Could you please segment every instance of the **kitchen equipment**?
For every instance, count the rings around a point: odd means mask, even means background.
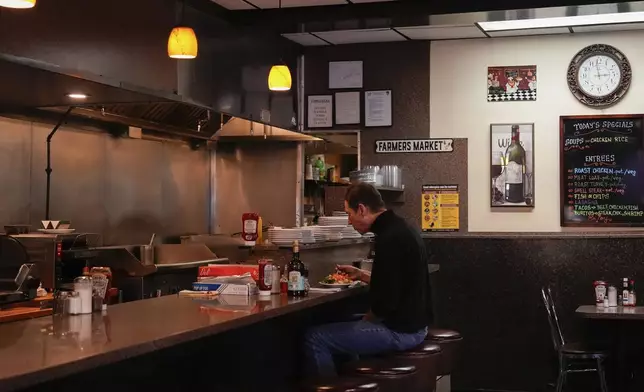
[[[30,301],[36,297],[36,292],[39,285],[40,281],[32,276],[33,264],[22,264],[17,271],[17,274],[11,276],[11,269],[7,268],[2,268],[2,274],[0,274],[0,305],[5,305],[18,302]]]
[[[19,242],[24,248],[28,256],[29,262],[35,264],[34,277],[41,279],[44,289],[57,289],[66,283],[72,283],[74,278],[81,275],[85,266],[97,255],[97,251],[92,248],[100,242],[100,235],[87,233],[59,234],[30,233],[9,236]],[[4,263],[7,258],[2,254],[0,264]]]
[[[142,264],[147,266],[154,265],[155,261],[154,256],[154,246],[152,245],[141,245],[139,249],[140,255],[140,260]]]
[[[26,224],[24,225],[4,225],[5,233],[8,235],[20,234],[24,234],[28,233],[31,227],[31,225]]]

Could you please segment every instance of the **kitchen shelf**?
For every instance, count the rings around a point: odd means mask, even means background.
[[[399,188],[387,187],[380,186],[376,186],[375,188],[380,191],[395,192],[400,192],[400,193],[404,192],[404,189]]]
[[[321,180],[314,180],[306,179],[305,182],[307,183],[314,184],[322,186],[324,185],[331,186],[347,186],[351,185],[349,183],[337,182],[328,182]],[[391,187],[377,186],[375,188],[380,191],[393,192],[400,192],[400,193],[404,192],[404,189]]]

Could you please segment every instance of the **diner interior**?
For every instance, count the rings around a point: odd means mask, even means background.
[[[644,170],[644,73],[644,1],[605,3],[599,1],[443,2],[400,0],[114,0],[107,2],[72,0],[0,0],[0,291],[0,391],[211,390],[215,391],[632,392],[644,389],[644,308],[636,301],[644,274],[644,189],[640,177]],[[387,206],[419,233],[427,253],[433,319],[424,342],[414,349],[344,362],[336,379],[313,381],[304,376],[302,344],[307,329],[327,323],[356,320],[369,310],[369,286],[338,273],[337,265],[351,265],[370,272],[377,259],[375,233],[355,230],[345,209],[345,193],[355,183],[371,183]],[[294,270],[303,280],[302,290],[290,280]]]

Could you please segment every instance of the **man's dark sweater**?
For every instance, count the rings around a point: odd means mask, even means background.
[[[370,230],[375,234],[375,258],[373,263],[370,286],[370,304],[372,313],[382,320],[386,327],[394,331],[404,333],[411,333],[416,332],[429,325],[432,321],[431,300],[429,283],[428,258],[426,249],[418,231],[410,226],[392,211],[388,210],[378,216],[372,225]]]

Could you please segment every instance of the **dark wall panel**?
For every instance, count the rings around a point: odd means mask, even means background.
[[[569,341],[574,341],[585,333],[587,324],[573,313],[579,305],[594,304],[593,281],[601,279],[617,285],[622,277],[632,277],[637,282],[644,277],[644,266],[632,260],[639,260],[644,252],[644,242],[640,235],[630,238],[564,235],[521,237],[504,234],[497,236],[479,235],[425,239],[431,256],[430,263],[440,264],[436,301],[438,322],[442,326],[457,329],[464,337],[463,357],[459,367],[452,377],[453,387],[463,390],[481,389],[516,391],[545,391],[547,383],[554,381],[556,359],[549,333],[546,313],[540,297],[541,286],[552,286],[564,332]],[[590,377],[591,389],[584,389],[584,376],[570,377],[570,391],[590,391],[597,385],[595,377]]]
[[[448,154],[375,154],[375,140],[386,139],[429,138],[429,62],[430,48],[428,42],[396,42],[388,43],[331,46],[307,48],[305,58],[305,94],[331,94],[335,91],[328,89],[328,62],[333,61],[363,61],[363,82],[364,88],[359,91],[386,89],[392,89],[392,104],[393,126],[382,128],[365,128],[358,125],[348,126],[336,126],[335,129],[361,129],[361,165],[386,165],[395,164],[402,168],[405,191],[403,197],[390,193],[384,194],[386,201],[390,201],[389,205],[416,226],[420,227],[421,212],[420,195],[422,185],[434,183],[455,184],[459,185],[461,206],[460,215],[460,223],[461,231],[467,231],[467,139],[456,140],[454,153]],[[361,108],[364,113],[364,100],[361,96]]]

